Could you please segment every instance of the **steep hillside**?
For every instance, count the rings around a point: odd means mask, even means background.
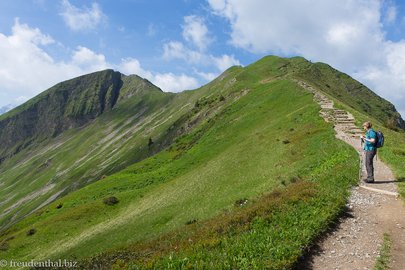
[[[405,122],[395,108],[394,105],[379,96],[362,84],[349,76],[323,63],[310,64],[307,68],[301,70],[296,76],[310,83],[326,93],[329,94],[337,100],[357,111],[363,113],[376,119],[386,127],[392,129],[400,129],[405,130]]]
[[[292,266],[308,247],[329,225],[344,208],[349,188],[358,180],[358,157],[355,151],[335,138],[332,126],[319,117],[319,107],[309,92],[296,83],[296,79],[319,85],[329,95],[354,111],[364,113],[359,101],[367,92],[360,92],[356,95],[347,90],[347,78],[340,74],[337,79],[331,77],[336,71],[321,64],[313,64],[301,58],[286,59],[275,57],[267,57],[247,67],[233,67],[216,79],[200,89],[174,94],[146,90],[136,91],[139,77],[123,77],[119,95],[113,108],[80,127],[68,129],[57,136],[28,146],[1,164],[0,184],[6,188],[0,191],[3,224],[8,225],[25,215],[29,215],[12,226],[5,226],[0,237],[0,255],[5,258],[32,259],[61,258],[80,259],[84,269],[93,268],[97,265],[115,265],[116,269],[161,267],[176,269],[187,267],[212,268],[214,264],[224,268],[263,267],[279,269]],[[396,114],[395,108],[374,94],[367,94],[372,109],[367,116],[384,124]],[[399,137],[405,137],[401,131],[388,131]],[[395,128],[401,127],[402,119],[397,118]],[[317,68],[321,74],[316,80]],[[382,112],[379,106],[385,106]]]
[[[31,100],[6,114],[1,117],[0,126],[0,136],[1,140],[0,153],[0,161],[4,160],[8,157],[18,152],[34,141],[38,141],[50,137],[55,137],[67,129],[81,126],[98,116],[105,110],[110,110],[114,106],[119,95],[119,91],[122,85],[121,74],[108,69],[107,71],[94,73],[61,83],[44,92]]]
[[[182,124],[179,122],[169,130],[171,126],[185,111],[187,106],[179,110],[178,103],[185,104],[182,98],[170,93],[165,93],[145,80],[137,76],[124,76],[117,72],[109,70],[77,78],[57,85],[3,116],[0,121],[2,163],[0,165],[1,200],[0,207],[0,228],[5,227],[40,207],[69,192],[121,169],[158,151],[166,145],[179,133]],[[148,145],[149,137],[153,139],[154,144]]]

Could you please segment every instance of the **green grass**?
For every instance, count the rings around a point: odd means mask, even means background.
[[[346,110],[353,114],[356,120],[356,124],[359,128],[366,121],[371,121],[375,130],[382,131],[384,135],[385,139],[385,143],[383,147],[378,150],[378,158],[380,158],[390,167],[394,174],[395,179],[386,179],[389,180],[394,180],[398,182],[398,188],[402,198],[405,198],[405,150],[405,132],[398,129],[394,130],[387,128],[376,119],[354,110],[351,108],[341,103],[337,103],[336,106]]]
[[[381,124],[388,128],[394,129],[398,129],[398,122],[405,130],[405,123],[401,118],[399,113],[395,111],[394,107],[391,103],[377,95],[365,86],[347,75],[334,69],[328,65],[323,63],[316,63],[311,65],[307,64],[306,68],[301,68],[295,75],[309,82],[326,93],[332,96],[336,100],[348,106],[353,110],[378,120]]]
[[[360,128],[365,121],[372,121],[374,130],[379,130],[383,132],[385,137],[385,144],[383,148],[379,149],[378,156],[393,170],[396,179],[386,179],[389,180],[394,180],[398,181],[399,192],[405,199],[405,131],[397,127],[395,123],[404,122],[398,119],[399,114],[393,111],[393,105],[370,91],[363,85],[348,76],[337,71],[322,63],[317,64],[301,69],[294,75],[307,82],[324,92],[334,100],[335,107],[343,109],[349,112],[355,117],[357,126]]]
[[[290,81],[277,81],[262,85],[252,81],[250,92],[229,105],[190,134],[182,137],[171,148],[115,174],[70,194],[46,207],[39,212],[14,226],[4,238],[14,235],[14,239],[8,241],[9,248],[3,256],[13,258],[85,258],[106,250],[120,250],[136,243],[151,241],[158,235],[163,235],[184,226],[188,221],[203,221],[218,216],[224,211],[233,211],[235,201],[246,198],[260,202],[261,194],[271,193],[275,189],[280,189],[290,195],[281,196],[280,202],[270,208],[270,216],[264,215],[248,220],[248,230],[237,237],[239,245],[233,245],[232,232],[225,230],[219,239],[226,242],[225,250],[234,252],[225,262],[234,265],[244,265],[239,259],[233,260],[257,244],[258,248],[267,248],[270,243],[275,250],[266,260],[261,260],[259,256],[247,257],[248,262],[263,265],[291,265],[314,238],[323,232],[344,206],[348,186],[356,181],[357,172],[356,153],[343,143],[335,140],[332,128],[318,116],[319,106],[312,101],[313,96]],[[219,247],[215,245],[207,249],[198,247],[192,260],[196,262],[206,257],[219,263],[225,259],[216,255]],[[300,178],[315,194],[306,200],[300,200],[302,190],[291,183]],[[101,201],[110,195],[119,198],[119,203],[113,206],[106,205]],[[27,238],[26,233],[31,228],[35,228],[37,233]],[[166,264],[164,256],[155,262]],[[255,228],[258,233],[253,234],[250,228]],[[267,242],[271,236],[275,237],[273,242]],[[61,203],[63,207],[57,210],[56,205]],[[281,230],[283,237],[276,237]],[[290,184],[293,191],[287,191]],[[289,244],[283,243],[284,238]]]
[[[158,92],[152,91],[139,96],[135,95],[128,99],[121,101],[113,111],[102,115],[85,127],[68,130],[58,137],[50,139],[34,144],[2,163],[0,169],[0,179],[2,186],[0,197],[4,199],[0,207],[0,228],[4,227],[30,213],[57,192],[63,191],[63,195],[100,179],[104,176],[121,170],[129,165],[148,157],[165,148],[180,134],[188,133],[180,129],[199,115],[205,113],[204,108],[190,115],[187,114],[193,105],[185,106],[189,102],[198,99],[201,94],[192,91],[175,96],[171,94],[162,95]],[[25,201],[21,200],[48,185],[56,185],[49,191]],[[149,137],[153,138],[154,143],[150,150],[148,147],[148,141]],[[4,211],[19,202],[22,204],[9,211]],[[132,85],[123,87],[124,92]]]
[[[319,235],[323,233],[330,223],[334,221],[344,205],[348,186],[353,183],[352,173],[357,169],[352,164],[349,151],[345,150],[335,154],[314,169],[307,175],[303,176],[304,180],[300,179],[284,188],[279,189],[255,199],[251,200],[241,206],[237,205],[232,209],[211,219],[187,225],[176,231],[162,236],[145,243],[141,242],[124,250],[108,252],[81,263],[84,269],[97,265],[112,266],[116,269],[226,269],[234,268],[247,269],[255,268],[260,269],[283,269],[292,267],[303,253]],[[334,174],[330,169],[337,169],[343,172],[342,167],[348,169],[345,174]]]
[[[379,255],[377,259],[376,263],[374,267],[374,270],[385,270],[390,269],[389,265],[391,256],[390,254],[391,246],[391,242],[392,242],[390,234],[384,234],[383,243],[379,252]]]
[[[105,264],[124,269],[129,268],[219,268],[276,269],[291,268],[317,238],[333,223],[346,204],[349,187],[358,181],[358,156],[355,150],[335,138],[332,126],[319,117],[319,107],[312,99],[312,95],[290,80],[291,76],[302,76],[301,72],[312,66],[302,58],[287,59],[267,57],[245,68],[233,67],[203,88],[159,99],[152,94],[141,99],[135,96],[81,130],[70,130],[51,142],[67,139],[62,146],[34,156],[26,163],[13,168],[23,157],[18,156],[8,164],[14,169],[5,169],[7,188],[0,195],[6,197],[20,189],[26,192],[31,188],[38,189],[62,168],[69,168],[76,163],[69,178],[55,179],[55,183],[68,189],[65,196],[35,212],[0,234],[0,257],[15,259],[80,259],[83,265]],[[393,139],[404,140],[403,132],[386,130],[387,144],[381,152],[383,158],[394,160],[403,153],[394,147]],[[102,141],[108,133],[104,129],[109,126],[120,134],[139,124],[140,128],[115,144],[108,145],[108,140]],[[45,200],[41,198],[21,206],[20,211],[27,213]],[[157,144],[171,146],[147,151],[147,143],[151,136]],[[146,103],[149,109],[142,119],[126,120],[141,110]],[[38,171],[50,156],[54,157],[53,162],[44,172]],[[116,151],[102,171],[98,166],[104,162],[103,155],[110,155]],[[113,195],[120,201],[112,206],[102,202]],[[351,111],[360,122],[366,116],[350,107]],[[397,176],[401,177],[400,159],[395,167]],[[36,177],[30,188],[25,177]],[[35,228],[36,234],[27,236],[27,231]],[[82,164],[75,162],[88,153]],[[10,180],[22,177],[21,181],[15,184]],[[385,115],[375,115],[382,119]],[[35,148],[25,150],[34,152]]]

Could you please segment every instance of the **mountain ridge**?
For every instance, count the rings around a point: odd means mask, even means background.
[[[3,176],[11,179],[16,178],[17,172],[12,172],[13,164],[19,160],[24,160],[23,156],[35,157],[38,147],[46,147],[48,143],[56,138],[53,148],[67,143],[70,133],[75,138],[78,133],[86,133],[90,144],[87,149],[83,148],[74,159],[61,168],[56,161],[52,161],[52,155],[40,151],[43,160],[37,165],[32,164],[36,169],[21,177],[23,182],[30,174],[33,179],[41,176],[41,172],[45,167],[50,172],[47,180],[43,178],[44,183],[52,183],[61,179],[76,179],[69,187],[65,186],[48,197],[47,201],[62,195],[101,178],[158,151],[171,144],[172,140],[181,134],[186,133],[205,118],[201,111],[195,116],[193,112],[198,112],[201,105],[213,102],[211,96],[224,99],[223,94],[217,95],[225,90],[216,87],[224,81],[228,81],[222,87],[226,90],[238,81],[246,80],[247,76],[255,77],[259,71],[269,75],[260,81],[264,83],[285,77],[297,77],[318,87],[335,98],[364,113],[371,114],[378,112],[374,117],[390,128],[403,128],[403,121],[393,105],[370,91],[347,75],[338,71],[323,63],[312,63],[301,57],[283,58],[268,56],[244,68],[236,66],[230,68],[210,83],[198,90],[189,90],[182,93],[172,93],[164,92],[147,80],[135,75],[125,75],[110,69],[81,76],[59,83],[6,114],[0,117],[0,164],[21,152],[20,156],[0,167],[0,172],[8,170],[11,174]],[[107,141],[115,139],[108,134],[122,133],[123,138],[130,139],[129,134],[133,133],[129,124],[139,121],[154,121],[147,117],[143,119],[143,115],[149,111],[157,113],[166,109],[153,108],[156,99],[162,108],[166,108],[168,104],[179,102],[180,112],[176,112],[178,116],[171,118],[173,114],[161,120],[165,127],[150,143],[145,143],[136,154],[131,154],[132,146],[127,145],[119,150],[126,155],[116,153],[115,159],[111,159],[109,151],[115,152],[120,143],[115,146]],[[101,139],[95,144],[96,136],[89,132],[95,126],[97,133]],[[94,168],[85,170],[86,160],[92,160]],[[366,96],[372,103],[366,107],[362,95]],[[137,137],[135,145],[152,137],[147,138]],[[361,89],[354,96],[348,89]],[[101,156],[97,159],[92,158],[98,151]],[[101,151],[106,155],[106,161],[102,161]],[[95,145],[107,145],[97,149]],[[62,135],[66,139],[56,139]],[[69,171],[72,175],[66,178]],[[103,129],[109,131],[104,134]],[[205,94],[208,98],[202,98]],[[233,75],[231,79],[226,78]]]
[[[1,205],[0,226],[6,237],[17,235],[14,240],[6,241],[10,246],[10,253],[34,247],[37,237],[42,237],[40,251],[68,254],[74,246],[80,248],[74,254],[92,254],[109,246],[108,237],[120,236],[114,246],[125,245],[129,240],[121,225],[132,232],[133,241],[152,235],[151,227],[165,230],[165,223],[171,228],[212,216],[224,207],[228,209],[236,200],[243,202],[268,188],[283,187],[300,180],[313,181],[315,185],[328,184],[326,196],[336,196],[332,204],[344,201],[345,187],[350,184],[350,177],[357,174],[354,154],[335,141],[330,125],[319,120],[318,109],[310,94],[294,82],[296,78],[310,83],[350,108],[359,110],[363,120],[367,115],[379,128],[395,115],[395,109],[375,95],[366,96],[371,100],[369,111],[361,105],[362,91],[353,96],[345,87],[356,90],[360,85],[326,67],[298,57],[289,59],[268,56],[246,67],[232,67],[213,81],[198,89],[175,94],[163,92],[137,76],[121,76],[123,84],[114,106],[81,127],[69,129],[46,141],[33,143],[0,164],[0,197],[5,199]],[[57,241],[49,237],[61,233],[52,225],[60,222],[73,238],[65,244],[57,244],[68,240],[61,237]],[[109,196],[117,196],[120,202],[111,208],[101,201]],[[38,236],[27,238],[25,231],[32,227],[38,229]],[[183,200],[195,207],[196,216],[187,213]],[[401,130],[387,132],[387,136],[402,136]],[[109,228],[105,214],[118,227]],[[311,177],[323,174],[322,183]],[[351,167],[349,171],[334,171],[336,165],[338,169]],[[136,231],[145,229],[145,236],[137,235]],[[41,254],[36,251],[25,250],[26,254]],[[402,155],[400,149],[394,149],[394,155]],[[341,187],[339,177],[344,177],[344,183]],[[133,218],[124,218],[130,211]],[[389,116],[384,109],[392,110]],[[86,241],[82,240],[81,235],[86,235]],[[328,149],[330,144],[337,148]],[[348,99],[355,99],[351,105]],[[142,220],[150,222],[146,226]]]
[[[15,154],[35,141],[50,137],[55,137],[68,129],[80,127],[93,120],[106,111],[112,110],[118,101],[121,102],[135,94],[142,94],[142,90],[156,88],[152,83],[137,76],[126,76],[125,80],[139,82],[139,87],[135,87],[134,93],[130,91],[126,91],[125,95],[121,95],[121,89],[123,85],[123,74],[107,68],[107,70],[91,73],[59,83],[30,100],[7,113],[0,118],[0,136],[1,140],[0,153],[0,163],[9,156]],[[11,153],[6,150],[12,149]]]

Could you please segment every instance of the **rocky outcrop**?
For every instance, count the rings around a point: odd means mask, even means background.
[[[63,82],[56,85],[20,106],[0,117],[0,163],[9,157],[17,153],[22,149],[33,143],[50,137],[54,137],[69,129],[82,126],[91,121],[100,115],[114,108],[119,99],[122,100],[138,92],[153,88],[158,89],[151,83],[139,77],[126,76],[112,70],[106,70],[86,75]],[[120,98],[120,92],[123,87],[123,79],[131,83],[131,87],[125,90],[125,95]]]

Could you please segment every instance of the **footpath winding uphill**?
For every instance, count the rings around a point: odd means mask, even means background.
[[[377,157],[374,161],[376,182],[372,184],[365,184],[360,182],[358,186],[352,188],[351,193],[345,214],[340,219],[336,227],[316,246],[303,267],[309,269],[348,269],[352,270],[359,269],[373,269],[383,241],[383,235],[388,234],[391,238],[391,256],[390,265],[391,269],[405,269],[405,207],[403,201],[398,197],[396,181],[390,168]],[[362,161],[363,153],[361,147],[360,136],[364,132],[355,125],[355,119],[351,114],[343,110],[335,109],[333,101],[324,94],[302,81],[298,81],[299,85],[306,89],[314,94],[314,98],[321,106],[320,114],[326,121],[334,123],[337,138],[342,140],[354,147],[358,152]],[[359,179],[365,179],[366,173],[363,164],[359,173]]]

